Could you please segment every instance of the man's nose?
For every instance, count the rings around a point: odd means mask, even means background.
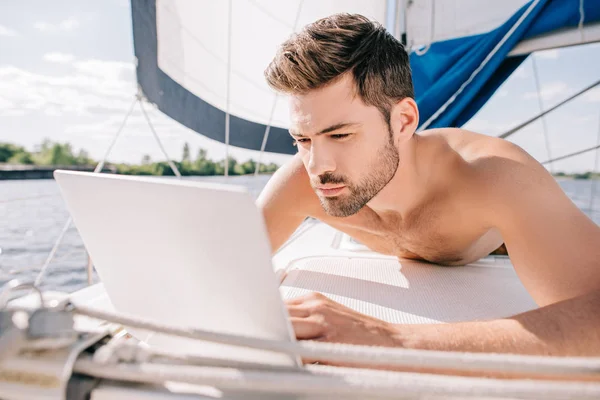
[[[334,172],[336,168],[336,165],[332,154],[327,149],[317,145],[313,143],[310,149],[308,168],[308,171],[310,175],[318,176],[328,172]]]

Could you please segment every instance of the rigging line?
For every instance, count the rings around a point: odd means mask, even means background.
[[[594,203],[596,192],[596,184],[597,179],[594,179],[593,175],[597,172],[599,167],[600,151],[596,150],[595,156],[594,167],[592,174],[592,179],[590,199],[589,208],[594,213]],[[600,146],[600,116],[599,118],[599,124],[597,138],[597,143],[596,141],[597,146]]]
[[[544,112],[543,100],[541,95],[540,88],[539,76],[537,67],[535,54],[532,54],[532,67],[534,74],[534,79],[536,87],[537,94],[540,111],[540,114]],[[546,118],[540,117],[542,123],[543,131],[547,153],[548,159],[552,159],[551,149],[549,139]],[[549,164],[551,173],[554,173],[554,165],[551,161]]]
[[[177,178],[181,178],[181,173],[177,167],[170,158],[163,145],[144,107],[142,99],[139,103],[143,114],[149,126],[151,131],[157,142],[159,146],[161,151],[165,157],[171,169]]]
[[[34,282],[34,286],[39,286],[41,283],[45,274],[61,243],[72,222],[72,217],[69,216],[45,261],[40,270]],[[125,125],[134,108],[135,104],[139,101],[139,95],[134,98],[134,99],[118,130],[117,131],[105,153],[103,159],[99,162],[94,170],[95,174],[99,172],[103,169],[106,160],[122,132]]]
[[[578,28],[580,33],[580,37],[581,43],[584,43],[584,33],[583,28],[585,16],[584,7],[584,0],[580,0],[579,7],[580,21],[579,19]]]
[[[542,162],[541,163],[542,165],[566,159],[586,153],[600,148],[600,144],[597,145],[589,148],[588,148],[572,153],[562,156],[549,160]]]
[[[504,139],[512,135],[531,123],[535,121],[545,115],[551,112],[573,99],[592,89],[600,84],[600,79],[590,85],[562,101],[554,106],[524,122],[517,126],[502,134],[496,137]]]
[[[229,145],[230,123],[230,88],[231,66],[231,47],[232,25],[232,0],[229,0],[228,15],[228,45],[227,50],[227,84],[226,107],[225,134],[225,151],[224,174],[225,178],[229,176]]]
[[[449,99],[426,121],[423,124],[417,131],[420,132],[427,128],[432,123],[452,104],[463,91],[488,63],[510,37],[536,7],[539,4],[540,0],[534,0],[525,12],[520,17],[493,49],[476,69],[472,73],[469,77]]]
[[[163,5],[161,9],[165,10],[174,15],[173,19],[178,25],[182,32],[186,33],[196,44],[203,49],[217,61],[222,64],[226,64],[226,60],[222,58],[216,53],[207,47],[195,34],[179,21],[175,12],[168,7]],[[265,88],[261,86],[250,77],[245,75],[243,71],[235,69],[232,69],[232,74],[237,76],[241,79],[247,82],[257,88],[261,90],[266,92]],[[175,58],[171,56],[172,57],[166,57],[164,58],[172,60]]]
[[[430,32],[430,36],[429,43],[422,49],[415,49],[414,52],[415,53],[419,56],[421,56],[427,53],[427,52],[430,48],[434,40],[435,36],[435,0],[431,0],[431,7]]]
[[[258,160],[255,167],[254,176],[258,175],[262,161],[262,156],[265,150],[267,141],[269,136],[273,118],[279,96],[279,93],[276,93],[275,95],[270,113],[268,122],[265,128],[265,132],[263,138],[259,155]],[[293,33],[297,30],[300,14],[303,4],[304,0],[301,0],[299,3],[293,27]]]

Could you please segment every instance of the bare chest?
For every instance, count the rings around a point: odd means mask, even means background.
[[[353,237],[374,251],[403,258],[422,260],[445,265],[460,265],[484,257],[502,244],[502,239],[496,230],[483,227],[476,220],[472,220],[468,215],[441,207],[431,207],[426,210],[412,215],[409,220],[394,218],[384,221],[375,219],[366,213],[360,213],[350,219],[325,221],[329,224]]]

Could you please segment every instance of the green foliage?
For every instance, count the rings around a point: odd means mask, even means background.
[[[6,161],[10,164],[20,164],[29,165],[34,164],[34,162],[32,158],[30,153],[26,152],[17,152],[11,157]]]
[[[579,173],[567,174],[563,172],[559,172],[554,174],[555,177],[568,178],[579,180],[600,179],[600,173],[588,171],[583,173]]]
[[[13,144],[7,143],[0,143],[0,163],[8,162],[12,158],[18,154],[28,153],[23,147],[17,146]]]
[[[574,174],[573,178],[579,180],[585,180],[592,179],[592,173],[588,171],[588,172],[576,174]]]
[[[6,162],[14,164],[25,164],[59,166],[92,166],[97,164],[84,149],[79,150],[76,155],[70,144],[54,142],[45,139],[32,154],[21,147],[7,143],[0,143],[0,162]],[[182,150],[182,160],[174,163],[183,176],[198,175],[224,175],[224,160],[214,161],[208,158],[206,149],[199,149],[195,160],[191,159],[190,146],[186,142]],[[140,165],[116,164],[117,173],[127,175],[146,175],[173,176],[174,174],[169,164],[165,161],[153,162],[149,155],[143,155]],[[234,158],[230,156],[228,164],[228,175],[241,175],[254,174],[257,163],[253,159],[240,163]],[[271,173],[277,170],[278,165],[274,164],[265,165],[261,164],[259,173]]]
[[[182,162],[189,162],[190,160],[190,149],[188,144],[187,141],[184,145],[182,153]]]

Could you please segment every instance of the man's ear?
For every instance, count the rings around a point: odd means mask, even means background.
[[[390,116],[390,124],[394,138],[397,144],[403,143],[410,139],[417,129],[419,120],[419,114],[417,105],[414,99],[408,97],[399,101],[392,106]]]

